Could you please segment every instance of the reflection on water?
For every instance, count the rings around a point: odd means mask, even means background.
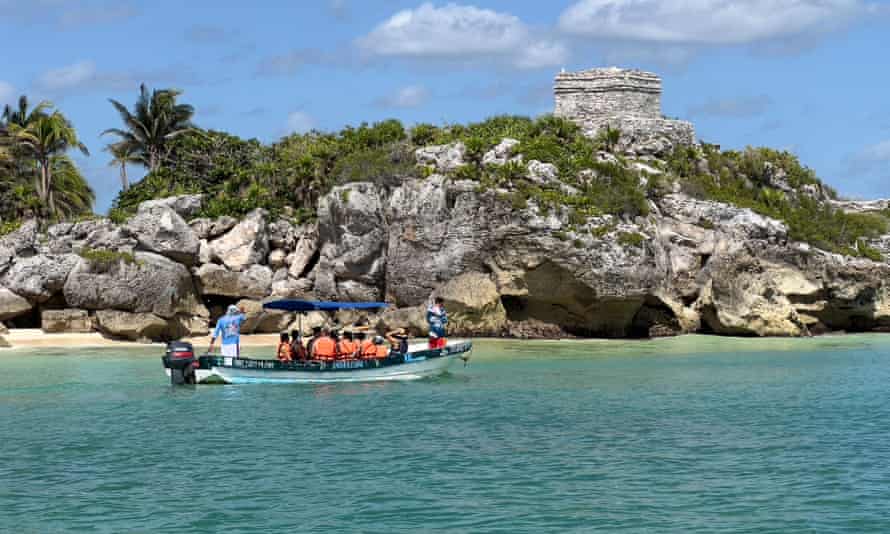
[[[0,352],[0,532],[260,532],[331,531],[408,532],[435,530],[474,532],[626,531],[631,532],[890,532],[886,493],[890,479],[887,386],[890,381],[890,337],[866,336],[789,340],[752,340],[689,336],[655,341],[479,342],[469,366],[456,365],[448,375],[414,382],[310,385],[171,387],[160,368],[159,348]]]

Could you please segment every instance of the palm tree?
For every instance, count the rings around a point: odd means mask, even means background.
[[[58,155],[51,158],[53,198],[55,203],[54,211],[52,215],[60,219],[68,218],[86,213],[91,213],[95,198],[95,194],[70,157],[66,155]]]
[[[36,107],[29,111],[28,108],[28,99],[26,95],[20,95],[17,108],[14,108],[7,104],[4,108],[0,125],[4,126],[8,128],[12,125],[17,125],[21,127],[26,127],[33,122],[40,116],[45,115],[47,111],[53,106],[49,101],[41,101]]]
[[[17,123],[10,123],[9,127],[15,147],[34,160],[37,166],[38,174],[35,184],[35,188],[41,202],[51,214],[56,214],[55,195],[56,188],[53,183],[53,157],[64,155],[69,150],[73,148],[77,149],[85,155],[89,155],[88,148],[78,139],[75,129],[67,118],[60,112],[56,110],[50,114],[40,113],[28,126],[22,126]]]
[[[127,174],[127,164],[137,164],[141,162],[138,148],[134,145],[124,141],[110,144],[104,149],[112,155],[112,159],[108,165],[114,167],[119,167],[122,190],[129,190],[129,182]]]
[[[140,95],[132,112],[125,106],[114,99],[109,100],[121,116],[125,129],[114,128],[103,131],[102,135],[111,134],[120,138],[116,144],[126,144],[133,146],[135,158],[130,161],[137,161],[143,165],[151,172],[158,168],[168,153],[168,141],[195,128],[191,120],[194,115],[194,108],[190,105],[177,103],[175,99],[183,93],[174,89],[157,89],[150,92],[143,83],[140,87]]]

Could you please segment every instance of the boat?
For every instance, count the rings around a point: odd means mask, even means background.
[[[426,345],[410,345],[407,354],[395,353],[381,359],[345,359],[330,361],[310,360],[306,361],[282,362],[276,359],[258,359],[242,357],[230,357],[207,354],[196,356],[193,347],[190,343],[179,341],[169,343],[162,359],[166,373],[174,385],[189,384],[254,384],[258,383],[307,384],[404,380],[414,380],[443,374],[457,360],[468,361],[472,348],[472,342],[468,340],[449,341],[444,348],[431,349]],[[334,311],[342,309],[372,310],[386,307],[386,303],[364,303],[321,302],[286,299],[265,303],[263,308],[296,312],[300,315],[310,311]]]

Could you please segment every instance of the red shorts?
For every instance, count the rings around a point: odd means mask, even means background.
[[[447,343],[447,338],[438,338],[430,337],[429,340],[429,349],[440,349],[445,347]]]

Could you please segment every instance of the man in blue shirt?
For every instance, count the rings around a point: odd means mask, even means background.
[[[445,347],[447,343],[445,329],[448,322],[447,313],[444,306],[444,299],[437,297],[432,305],[428,307],[426,316],[429,328],[429,349],[440,349]]]
[[[230,305],[227,310],[227,314],[219,319],[215,329],[208,349],[208,353],[212,352],[214,344],[217,338],[221,338],[221,352],[223,356],[234,357],[236,358],[240,356],[240,330],[245,318],[243,311],[234,305]]]

